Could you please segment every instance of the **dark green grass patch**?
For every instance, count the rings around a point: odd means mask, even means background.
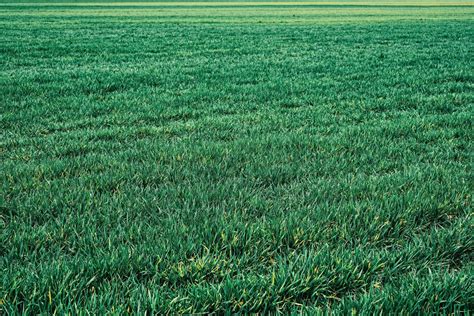
[[[471,7],[363,9],[294,8],[283,10],[260,8],[171,9],[147,8],[147,13],[121,8],[95,9],[0,6],[0,181],[0,313],[36,313],[148,314],[257,312],[348,313],[460,313],[474,310],[472,190],[472,127],[474,96],[472,11]]]

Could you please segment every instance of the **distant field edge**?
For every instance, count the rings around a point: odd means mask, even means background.
[[[406,6],[442,7],[449,6],[474,6],[474,1],[384,1],[359,1],[355,0],[349,1],[167,1],[163,2],[155,1],[110,1],[106,2],[92,1],[83,2],[75,1],[49,1],[49,2],[29,0],[13,2],[8,2],[0,0],[0,6],[13,6],[24,5],[47,6],[184,6],[249,6],[294,6],[298,5],[305,6],[331,5],[338,6],[369,6],[373,7],[388,6],[395,6],[393,7]]]

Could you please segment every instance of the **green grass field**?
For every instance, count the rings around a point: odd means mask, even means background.
[[[0,2],[0,314],[158,314],[255,312],[361,314],[468,313],[474,311],[473,129],[474,99],[474,3],[470,1],[334,1],[308,2],[85,3],[58,1],[52,4]]]

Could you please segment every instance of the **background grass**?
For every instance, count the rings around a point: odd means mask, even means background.
[[[0,232],[0,310],[4,313],[140,313],[309,312],[376,313],[468,312],[474,310],[472,190],[473,47],[473,6],[421,7],[314,6],[215,6],[168,7],[156,4],[147,5],[95,7],[17,5],[0,6],[0,155],[1,159]]]

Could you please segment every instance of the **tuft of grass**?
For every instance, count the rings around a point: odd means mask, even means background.
[[[372,5],[359,1],[330,3],[117,3],[78,3],[0,5],[0,188],[0,312],[7,314],[80,314],[301,313],[372,314],[467,313],[474,310],[472,176],[472,121],[474,98],[472,4],[395,2]]]

